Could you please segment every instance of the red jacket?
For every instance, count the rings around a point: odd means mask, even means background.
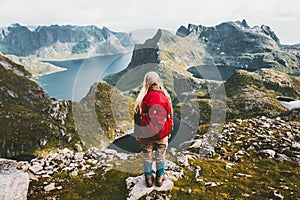
[[[165,94],[161,91],[152,90],[147,93],[144,98],[142,104],[142,110],[140,123],[142,136],[144,138],[150,138],[154,140],[158,140],[163,138],[169,135],[172,129],[172,122],[173,120],[171,114],[171,106]]]

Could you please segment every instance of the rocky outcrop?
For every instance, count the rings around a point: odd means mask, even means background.
[[[290,121],[291,113],[299,113],[299,109],[293,112],[281,117],[269,118],[265,116],[248,119],[237,119],[231,122],[226,123],[222,132],[218,134],[219,140],[210,151],[204,156],[213,157],[217,154],[221,156],[226,160],[229,160],[233,162],[238,162],[245,158],[253,157],[268,158],[280,161],[288,161],[294,163],[298,166],[300,166],[300,125],[298,121]],[[209,133],[200,136],[191,145],[190,150],[200,152],[198,151],[204,148],[208,149],[203,146],[206,137],[209,137]],[[299,117],[292,116],[293,120],[297,120]]]
[[[179,190],[185,193],[194,193],[197,189],[188,189],[181,185],[180,181],[192,181],[208,189],[232,184],[225,179],[216,179],[204,178],[207,170],[211,170],[210,164],[217,163],[221,165],[222,173],[227,172],[227,177],[233,171],[232,175],[234,179],[253,179],[253,173],[247,173],[239,168],[246,162],[252,162],[252,160],[269,159],[279,162],[286,162],[291,163],[295,166],[300,166],[300,139],[299,110],[292,110],[279,117],[271,118],[265,116],[248,119],[237,119],[226,123],[222,132],[217,134],[219,139],[217,143],[208,148],[205,138],[209,137],[208,133],[199,133],[191,144],[190,148],[185,151],[179,151],[174,148],[170,148],[167,152],[167,157],[171,159],[166,161],[165,172],[167,179],[161,188],[155,186],[149,189],[145,185],[143,175],[131,176],[126,178],[127,199],[137,199],[141,197],[149,199],[161,198],[162,199],[172,199],[172,194],[169,190],[175,192]],[[35,186],[29,189],[31,194],[39,192],[50,196],[62,190],[68,186],[63,180],[55,178],[65,174],[71,177],[91,178],[100,174],[104,174],[114,168],[121,169],[129,164],[135,168],[137,167],[131,162],[138,163],[141,155],[137,154],[118,153],[116,150],[108,149],[100,150],[96,148],[91,148],[84,152],[77,152],[67,149],[62,149],[52,153],[49,153],[43,157],[35,158],[28,162],[17,162],[10,160],[2,160],[4,165],[18,166],[17,168],[28,173],[31,180],[35,181]],[[142,174],[142,166],[140,166],[139,174]],[[207,162],[208,166],[201,166]],[[153,171],[155,171],[155,164],[153,164]],[[206,150],[206,154],[200,154]],[[205,160],[200,156],[206,156]],[[273,194],[277,194],[276,189]]]
[[[160,192],[161,191],[165,191],[172,190],[174,183],[170,180],[168,178],[164,181],[162,186],[160,187],[158,187],[154,185],[153,187],[149,188],[145,185],[145,178],[143,174],[142,176],[134,177],[130,177],[126,179],[127,188],[129,192],[127,199],[128,200],[133,200],[141,198],[141,197],[151,193],[151,192],[155,190]]]
[[[145,177],[146,176],[142,175],[135,177],[128,177],[126,180],[127,189],[128,191],[127,200],[131,200],[138,199],[146,195],[151,198],[151,192],[152,194],[154,190],[159,192],[164,191],[168,191],[173,189],[174,185],[173,181],[176,181],[184,176],[184,172],[183,168],[168,160],[166,160],[165,167],[165,182],[164,180],[162,187],[157,187],[154,183],[153,187],[148,188],[145,183]],[[152,170],[153,172],[156,171],[155,163],[153,163]]]
[[[7,168],[3,169],[0,169],[0,199],[11,200],[25,200],[27,199],[27,195],[29,184],[29,179],[28,174],[16,169],[12,168]]]
[[[0,158],[0,169],[7,168],[16,168],[17,166],[17,161],[9,159]]]
[[[103,174],[114,168],[118,168],[122,169],[122,165],[129,161],[134,161],[139,159],[139,154],[134,154],[118,153],[116,150],[108,149],[100,150],[96,148],[91,148],[84,152],[75,152],[66,148],[56,152],[48,154],[44,157],[35,158],[28,162],[24,161],[17,162],[10,160],[6,160],[5,163],[12,162],[18,169],[28,173],[31,180],[40,183],[34,187],[29,189],[31,193],[39,188],[44,192],[49,193],[52,191],[57,191],[62,190],[64,186],[63,182],[53,178],[58,174],[64,173],[70,176],[75,177],[90,178],[100,173]],[[184,177],[184,170],[182,166],[179,166],[173,162],[167,160],[165,166],[165,171],[166,179],[161,187],[157,187],[147,188],[144,179],[144,175],[133,177],[127,177],[126,182],[128,192],[127,199],[137,199],[143,196],[147,195],[151,196],[156,190],[157,192],[173,190],[174,182]],[[177,154],[173,148],[172,153],[173,156],[184,157],[188,158],[186,154]],[[155,171],[155,162],[153,165],[153,171]],[[142,171],[141,167],[140,171]]]
[[[49,102],[50,98],[44,90],[36,83],[29,79],[31,75],[28,71],[24,69],[24,67],[13,62],[6,57],[0,54],[0,73],[1,71],[0,79],[1,83],[0,88],[0,100],[3,101],[18,102],[19,105],[28,105],[34,107],[36,106],[37,102],[45,102],[43,103]]]

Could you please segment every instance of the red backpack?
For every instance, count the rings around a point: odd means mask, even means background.
[[[173,120],[171,114],[171,106],[165,94],[161,91],[152,90],[148,92],[143,99],[141,116],[140,117],[140,129],[142,138],[150,138],[156,140],[162,139],[170,134],[172,128]]]

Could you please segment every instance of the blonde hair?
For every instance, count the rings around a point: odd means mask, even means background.
[[[168,99],[171,106],[172,107],[170,95],[168,93],[164,88],[164,87],[159,76],[156,72],[152,71],[149,72],[144,75],[144,79],[143,86],[135,102],[135,107],[134,105],[135,112],[141,111],[141,108],[143,99],[151,87],[153,85],[157,85],[158,89],[164,93]]]

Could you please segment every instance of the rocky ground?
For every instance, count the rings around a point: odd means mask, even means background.
[[[299,179],[300,168],[300,132],[299,111],[293,111],[288,115],[275,118],[260,117],[243,120],[239,119],[225,123],[223,131],[219,135],[219,141],[212,147],[204,146],[207,133],[198,135],[188,151],[179,151],[173,148],[169,149],[167,154],[166,175],[168,179],[161,188],[146,188],[144,182],[144,178],[142,174],[141,155],[137,153],[133,154],[120,153],[110,149],[102,150],[91,148],[84,152],[77,152],[67,149],[63,149],[29,161],[14,161],[4,159],[0,160],[0,168],[16,168],[29,174],[30,181],[28,199],[77,199],[108,199],[112,194],[112,199],[133,199],[183,199],[198,198],[211,199],[204,195],[212,195],[219,199],[300,199]],[[206,149],[207,154],[203,158],[202,149]],[[102,188],[107,188],[105,193],[98,193]]]

